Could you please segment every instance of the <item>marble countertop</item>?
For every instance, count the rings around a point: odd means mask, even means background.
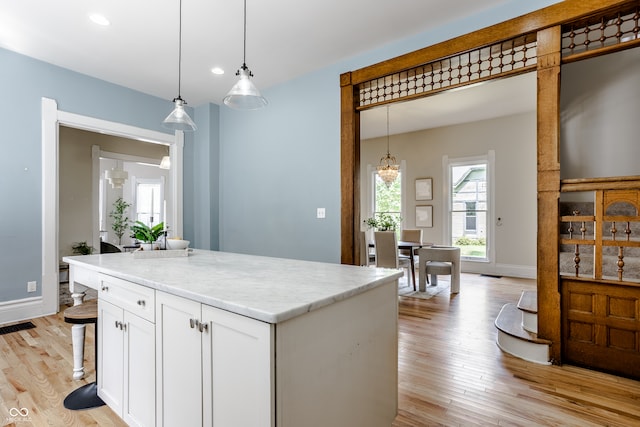
[[[305,313],[350,297],[398,278],[404,274],[399,270],[364,267],[238,254],[214,251],[194,250],[188,257],[141,259],[134,258],[133,253],[120,253],[63,257],[64,262],[126,280],[269,323],[279,323]]]

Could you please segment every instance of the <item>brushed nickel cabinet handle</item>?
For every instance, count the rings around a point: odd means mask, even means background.
[[[199,331],[202,332],[207,332],[208,330],[208,324],[204,323],[199,323]]]
[[[138,299],[137,304],[140,306],[144,307],[146,303],[145,304],[145,300],[139,300]]]
[[[197,325],[195,324],[196,320],[192,318],[189,319],[190,327],[190,328],[194,329],[193,328]]]
[[[101,290],[101,291],[106,292],[107,292],[109,288],[106,286],[102,285]]]

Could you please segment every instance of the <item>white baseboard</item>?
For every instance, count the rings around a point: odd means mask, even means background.
[[[488,263],[463,261],[461,267],[463,273],[473,273],[522,278],[535,279],[537,276],[537,270],[535,266],[514,265],[506,264],[492,264]]]
[[[44,312],[43,297],[34,297],[32,298],[28,298],[0,303],[0,324],[4,324],[13,323],[44,316],[55,313],[50,313]]]

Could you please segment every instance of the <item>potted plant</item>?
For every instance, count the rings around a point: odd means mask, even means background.
[[[396,230],[399,226],[402,220],[399,216],[394,216],[384,213],[380,213],[373,217],[367,218],[364,222],[369,229],[373,228],[379,231],[392,231]]]
[[[152,227],[145,224],[140,221],[136,221],[131,228],[132,233],[131,237],[147,245],[146,249],[151,250],[153,249],[153,245],[164,232],[164,222],[159,223]]]
[[[118,245],[122,244],[121,240],[126,230],[129,226],[129,219],[126,215],[126,209],[132,206],[120,197],[113,203],[113,210],[109,213],[109,217],[113,219],[112,228],[114,232],[118,239]]]
[[[94,249],[93,247],[88,245],[86,241],[82,241],[84,242],[77,242],[72,245],[72,250],[74,254],[81,255],[90,255],[93,253]]]

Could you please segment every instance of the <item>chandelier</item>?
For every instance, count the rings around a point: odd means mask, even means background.
[[[385,156],[381,158],[380,163],[377,167],[378,174],[388,188],[390,187],[397,177],[399,173],[399,165],[398,165],[395,157],[390,155],[389,146],[389,106],[387,106],[387,152]]]
[[[123,188],[123,185],[128,178],[128,172],[117,166],[109,170],[105,170],[105,177],[109,182],[114,189],[118,189]]]

